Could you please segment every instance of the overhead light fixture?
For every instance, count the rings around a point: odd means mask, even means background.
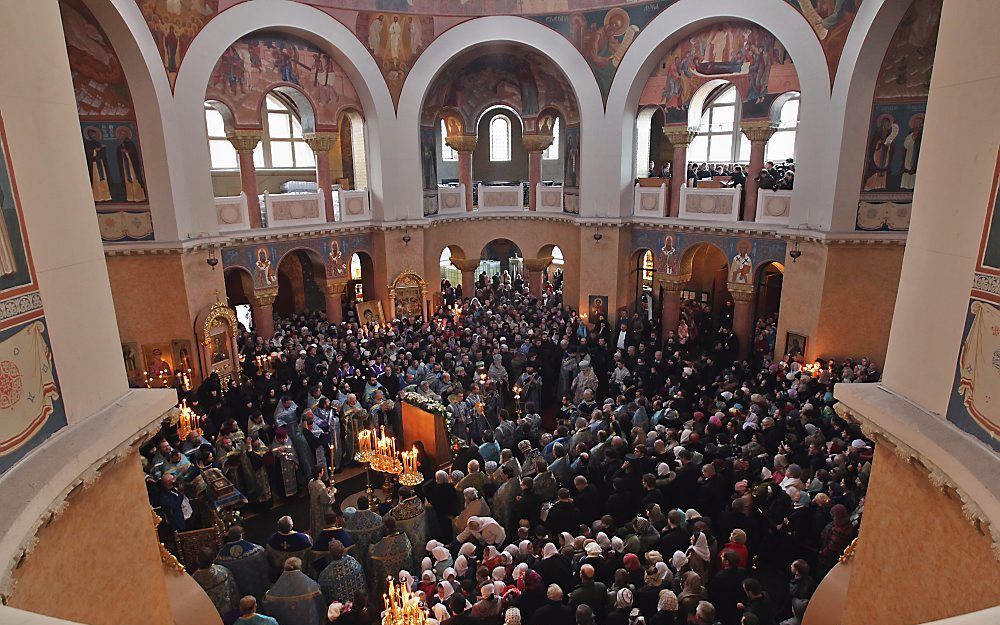
[[[209,255],[207,259],[206,258],[206,263],[214,270],[217,265],[219,264],[219,260],[216,255],[214,246],[209,246]]]
[[[802,254],[802,252],[799,248],[799,242],[796,240],[793,244],[793,248],[789,251],[789,255],[791,258],[794,264]]]
[[[409,235],[408,228],[404,230],[404,234],[402,238],[403,243],[408,246],[409,243],[412,239],[413,238]]]
[[[603,237],[599,230],[599,223],[595,225],[595,231],[593,235],[593,237],[595,241],[595,243],[599,242]]]

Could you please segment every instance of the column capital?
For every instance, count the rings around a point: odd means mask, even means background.
[[[344,279],[336,279],[328,278],[324,280],[317,280],[317,284],[327,295],[343,295],[346,291],[348,280]]]
[[[278,293],[278,287],[272,287],[266,289],[254,290],[252,294],[248,295],[251,305],[255,307],[272,306]]]
[[[656,272],[654,276],[655,281],[659,283],[662,289],[669,292],[681,292],[689,282],[691,278],[691,274],[669,274]]]
[[[240,129],[227,132],[226,137],[231,143],[237,152],[252,152],[256,147],[262,138],[262,131],[257,129]]]
[[[527,133],[522,135],[522,142],[524,147],[527,152],[543,152],[552,145],[554,138],[552,134],[546,134],[536,133],[528,134]]]
[[[478,258],[474,259],[452,258],[451,263],[462,272],[474,271],[478,268],[481,261]]]
[[[664,136],[670,143],[673,146],[689,145],[697,135],[697,131],[684,126],[663,126],[662,131]]]
[[[308,146],[316,153],[329,152],[333,147],[338,137],[337,133],[327,132],[314,132],[310,133],[305,133],[303,137]]]
[[[754,285],[750,284],[727,282],[727,288],[732,296],[734,301],[738,303],[751,302],[753,298],[755,291]]]
[[[770,120],[757,120],[755,121],[744,121],[739,125],[742,131],[751,142],[765,142],[769,140],[777,128]]]
[[[450,135],[446,137],[445,143],[450,147],[458,152],[473,152],[477,146],[478,137],[474,135]]]
[[[523,266],[527,272],[542,272],[552,263],[553,257],[551,256],[545,256],[547,257],[535,258],[523,258]]]

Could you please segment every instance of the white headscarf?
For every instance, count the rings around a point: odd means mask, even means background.
[[[443,562],[450,559],[450,554],[447,549],[443,546],[438,546],[433,549],[432,554],[434,558],[435,562]]]
[[[527,563],[520,563],[514,567],[513,571],[512,576],[515,581],[520,580],[526,574],[529,569]]]
[[[460,547],[459,552],[460,555],[468,556],[472,556],[475,552],[475,546],[471,543],[466,542]]]
[[[701,559],[707,562],[711,560],[710,550],[709,549],[706,536],[704,532],[699,534],[699,535],[694,544],[692,545],[691,550]]]
[[[439,602],[434,605],[431,610],[435,618],[439,622],[443,621],[449,618],[450,616],[447,609],[443,603]]]
[[[688,564],[688,558],[683,552],[678,550],[679,551],[675,551],[671,559],[671,563],[675,571],[675,572],[679,572],[682,568]]]
[[[409,572],[405,570],[401,570],[399,574],[399,581],[404,587],[408,589],[412,589],[414,582],[414,578]]]
[[[469,566],[467,558],[463,553],[463,555],[459,555],[454,564],[457,575],[464,576],[468,570]]]
[[[542,552],[542,560],[547,559],[558,554],[558,550],[553,543],[549,542],[544,545]]]

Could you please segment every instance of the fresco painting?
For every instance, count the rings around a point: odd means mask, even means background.
[[[433,17],[393,13],[371,13],[363,12],[358,14],[355,31],[361,41],[372,54],[386,81],[395,106],[397,105],[405,78],[420,54],[434,38],[434,21]]]
[[[87,169],[94,201],[100,211],[113,213],[113,220],[121,221],[123,214],[135,218],[149,226],[131,230],[120,228],[113,235],[108,227],[101,229],[104,241],[132,241],[153,239],[153,234],[148,205],[145,175],[133,102],[120,61],[108,38],[94,17],[80,0],[60,0],[59,5],[76,99]]]
[[[857,230],[908,230],[910,208],[917,179],[917,171],[941,8],[942,0],[915,0],[897,27],[886,53],[877,79],[864,161],[861,191],[856,226]],[[899,213],[905,216],[892,218]]]
[[[280,34],[256,33],[241,38],[226,49],[213,70],[206,94],[206,99],[217,100],[227,105],[233,113],[236,127],[259,127],[261,104],[266,94],[276,87],[288,86],[305,95],[313,110],[316,130],[329,130],[336,127],[340,113],[347,109],[362,110],[359,98],[347,74],[328,54],[311,44],[297,38]]]
[[[161,57],[172,90],[182,61],[191,43],[201,30],[219,12],[219,0],[135,0],[149,27]]]
[[[298,250],[307,251],[314,258],[322,260],[327,278],[349,278],[350,258],[355,252],[362,252],[372,256],[373,245],[371,233],[359,233],[272,243],[252,243],[224,248],[222,255],[222,261],[224,269],[240,268],[252,275],[255,291],[278,287],[277,270],[282,260],[291,252]]]
[[[760,119],[768,117],[771,104],[782,93],[799,90],[798,78],[793,64],[785,49],[769,31],[748,22],[732,21],[713,25],[697,32],[676,44],[662,59],[644,87],[639,105],[658,105],[664,107],[667,123],[685,123],[692,98],[701,86],[711,81],[724,80],[734,84],[743,102],[743,119]]]
[[[862,0],[785,0],[804,17],[820,41],[827,61],[831,84],[833,84],[839,62],[850,30],[861,4]]]

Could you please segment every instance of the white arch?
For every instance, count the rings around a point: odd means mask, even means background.
[[[135,2],[108,0],[83,0],[108,37],[121,63],[132,98],[139,132],[139,141],[155,237],[156,241],[176,241],[180,239],[175,209],[186,191],[179,171],[184,160],[179,145],[179,134],[176,130],[171,90],[161,57],[144,17]]]
[[[308,40],[332,56],[348,75],[360,97],[366,121],[366,147],[376,157],[368,159],[368,176],[372,210],[375,218],[381,217],[385,198],[381,161],[377,158],[381,145],[391,145],[392,137],[384,132],[393,128],[394,111],[387,85],[371,54],[348,28],[317,8],[288,0],[256,0],[231,7],[212,19],[193,41],[183,60],[176,81],[174,95],[178,127],[185,129],[181,134],[181,153],[185,155],[184,172],[188,190],[185,205],[193,208],[177,220],[183,223],[181,231],[196,236],[202,233],[213,234],[217,231],[214,210],[208,210],[213,201],[209,155],[205,145],[207,137],[204,125],[203,102],[211,74],[219,57],[230,44],[246,34],[263,29],[285,31]]]
[[[574,91],[580,109],[582,156],[581,179],[581,216],[596,215],[599,205],[600,181],[606,155],[603,148],[611,138],[602,136],[604,112],[599,88],[591,70],[581,55],[568,40],[535,21],[515,16],[493,16],[474,19],[454,27],[442,34],[421,54],[408,76],[402,90],[397,117],[398,134],[394,153],[386,156],[386,165],[390,165],[401,191],[398,218],[422,219],[421,188],[418,130],[421,110],[426,95],[435,77],[455,57],[469,48],[489,42],[520,43],[548,57],[563,72]]]
[[[811,186],[830,170],[829,157],[822,152],[829,147],[829,134],[836,132],[836,125],[829,122],[830,82],[826,59],[816,35],[801,14],[784,0],[716,0],[710,3],[699,0],[681,0],[653,19],[634,41],[625,55],[612,84],[607,105],[609,134],[617,143],[608,142],[605,147],[605,161],[612,162],[617,158],[621,165],[607,185],[616,195],[607,200],[627,209],[631,206],[631,183],[635,166],[631,148],[634,143],[635,118],[642,89],[658,61],[683,36],[709,24],[730,19],[740,19],[754,22],[772,33],[787,50],[796,68],[802,94],[802,121],[799,139],[803,155],[797,162],[796,192],[792,220],[797,206],[812,211],[829,204],[829,198],[823,200]]]
[[[897,27],[913,0],[866,0],[862,4],[848,37],[839,65],[832,95],[830,127],[838,130],[829,149],[836,165],[829,173],[837,173],[822,179],[824,186],[823,192],[833,199],[829,227],[833,231],[853,231],[856,227],[857,208],[864,169],[858,164],[865,155],[875,84],[886,52]],[[796,190],[800,182],[796,179]]]

